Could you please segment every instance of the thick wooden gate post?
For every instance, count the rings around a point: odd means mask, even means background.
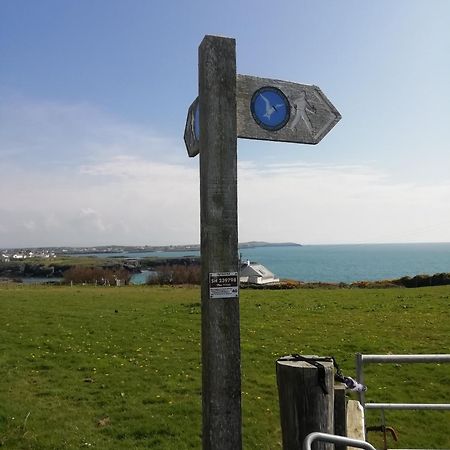
[[[200,147],[200,204],[201,226],[202,305],[202,378],[203,434],[203,448],[210,450],[237,450],[242,448],[241,421],[240,329],[238,285],[237,183],[236,89],[236,52],[234,39],[205,36],[199,48],[199,101]]]
[[[319,362],[324,366],[325,372],[324,382],[328,393],[324,393],[321,384],[318,368],[306,362],[300,361],[278,361],[276,364],[277,380],[279,396],[281,426],[282,432],[283,450],[297,450],[303,448],[303,443],[307,435],[313,432],[322,432],[334,435],[334,422],[333,418],[334,406],[334,371],[332,362]],[[317,441],[317,450],[329,450],[333,448],[332,444]]]

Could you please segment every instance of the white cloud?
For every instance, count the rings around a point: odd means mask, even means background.
[[[103,164],[84,166],[82,171],[60,174],[48,175],[39,172],[24,174],[20,183],[15,182],[8,177],[3,177],[0,183],[0,190],[5,193],[5,201],[0,204],[0,216],[6,230],[0,231],[0,246],[37,245],[94,245],[115,243],[120,244],[143,244],[147,243],[164,244],[198,241],[198,184],[195,170],[174,165],[154,163],[138,158],[113,158]],[[27,224],[26,228],[18,224]],[[140,169],[135,171],[136,164]]]
[[[0,188],[1,195],[0,212],[0,246],[59,245],[90,245],[102,243],[169,243],[183,242],[191,237],[198,241],[197,169],[179,163],[187,160],[181,133],[179,140],[163,137],[142,126],[126,123],[102,113],[88,105],[67,105],[45,102],[29,102],[16,100],[0,104],[0,163],[1,167]]]
[[[36,227],[36,222],[30,218],[23,223],[24,228],[29,231],[31,232],[35,231]]]
[[[87,105],[63,105],[21,102],[0,105],[0,143],[0,246],[135,244],[178,244],[199,242],[199,190],[198,159],[189,161],[184,148],[180,129],[179,139],[165,138],[141,126],[121,122]],[[331,166],[298,162],[290,164],[263,165],[259,162],[241,160],[238,174],[240,240],[294,241],[304,243],[394,242],[423,241],[450,241],[449,184],[420,185],[415,183],[398,183],[385,173],[368,166]]]
[[[447,207],[450,190],[450,184],[430,185],[400,184],[392,181],[383,173],[366,167],[305,165],[267,167],[261,170],[253,169],[248,166],[242,167],[239,174],[240,186],[240,239],[289,240],[306,243],[405,242],[416,241],[450,241],[450,211]]]
[[[127,123],[88,104],[65,104],[53,102],[28,101],[22,98],[10,98],[0,103],[0,162],[6,163],[12,161],[23,166],[32,165],[59,166],[79,164],[84,161],[96,161],[116,155],[150,155],[154,160],[176,158],[178,152],[184,151],[181,140],[177,141],[161,136],[149,127]],[[177,153],[167,154],[176,149]]]

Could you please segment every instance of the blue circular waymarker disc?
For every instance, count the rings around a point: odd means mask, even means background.
[[[278,88],[269,86],[258,89],[253,95],[251,101],[251,112],[254,119],[259,126],[269,131],[275,131],[279,130],[285,126],[289,120],[290,116],[290,105],[288,100],[284,93]]]

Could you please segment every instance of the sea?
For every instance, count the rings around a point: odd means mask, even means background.
[[[278,277],[308,282],[346,282],[395,279],[405,276],[450,272],[450,243],[415,243],[413,244],[375,244],[329,245],[277,246],[246,248],[240,250],[242,261],[249,261],[261,263]],[[108,257],[115,256],[135,258],[150,257],[160,257],[164,258],[190,256],[200,256],[198,251],[182,252],[153,252],[108,254],[102,255]]]

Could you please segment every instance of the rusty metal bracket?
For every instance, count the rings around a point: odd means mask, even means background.
[[[378,425],[380,426],[370,426],[366,428],[367,432],[371,431],[382,432],[383,434],[384,446],[384,450],[388,450],[387,441],[387,432],[389,432],[394,441],[398,442],[398,437],[397,433],[393,427],[391,427],[383,425]]]

